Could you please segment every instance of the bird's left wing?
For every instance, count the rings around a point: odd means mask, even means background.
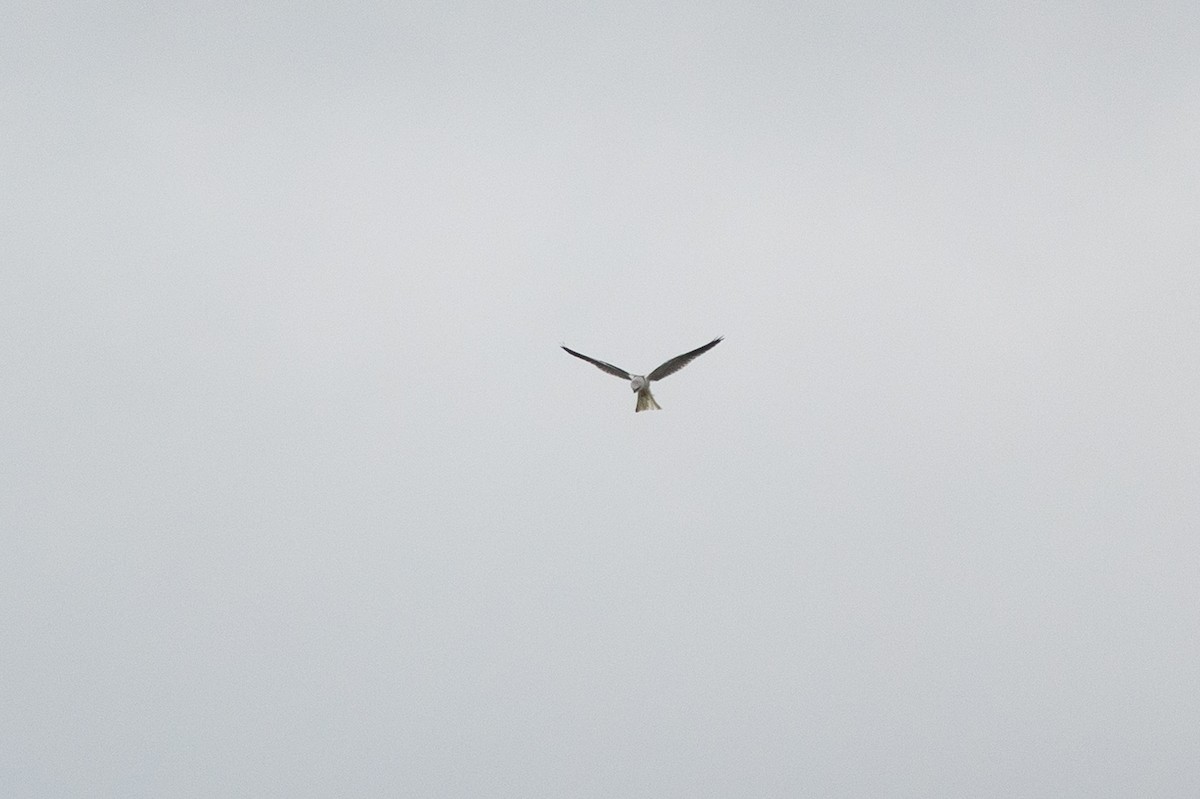
[[[647,379],[652,381],[661,379],[678,371],[694,359],[708,351],[722,341],[724,337],[718,337],[709,343],[687,353],[674,357],[660,365],[647,375]]]
[[[624,370],[602,361],[595,359],[572,350],[562,345],[562,349],[574,356],[590,363],[594,365],[603,371],[618,377],[628,380],[632,379],[632,376]]]

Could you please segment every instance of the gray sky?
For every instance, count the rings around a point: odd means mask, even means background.
[[[548,9],[521,3],[178,4],[8,2],[0,13],[0,489],[0,793],[6,796],[1187,797],[1200,796],[1200,62],[1200,10],[1186,3],[955,4],[631,3]],[[663,412],[635,414],[628,386],[562,353],[560,343],[638,372],[723,334],[727,341],[654,390]]]

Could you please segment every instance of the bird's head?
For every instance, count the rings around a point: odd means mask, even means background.
[[[631,388],[633,392],[637,392],[646,386],[647,382],[644,376],[636,375],[631,379]]]

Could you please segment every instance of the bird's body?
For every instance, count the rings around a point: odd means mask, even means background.
[[[633,375],[620,368],[577,352],[562,346],[565,351],[596,366],[603,371],[618,377],[629,380],[632,391],[636,393],[637,397],[635,412],[661,409],[650,391],[650,383],[670,375],[680,370],[692,360],[715,346],[722,341],[724,337],[718,337],[704,346],[670,359],[653,370],[647,375]]]

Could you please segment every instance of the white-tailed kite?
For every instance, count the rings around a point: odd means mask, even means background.
[[[694,359],[712,348],[722,341],[724,337],[719,337],[696,349],[670,359],[656,368],[647,375],[633,375],[619,368],[569,349],[564,345],[562,349],[574,356],[590,363],[607,373],[631,381],[631,388],[637,395],[635,411],[661,409],[650,392],[650,383],[677,372]]]

